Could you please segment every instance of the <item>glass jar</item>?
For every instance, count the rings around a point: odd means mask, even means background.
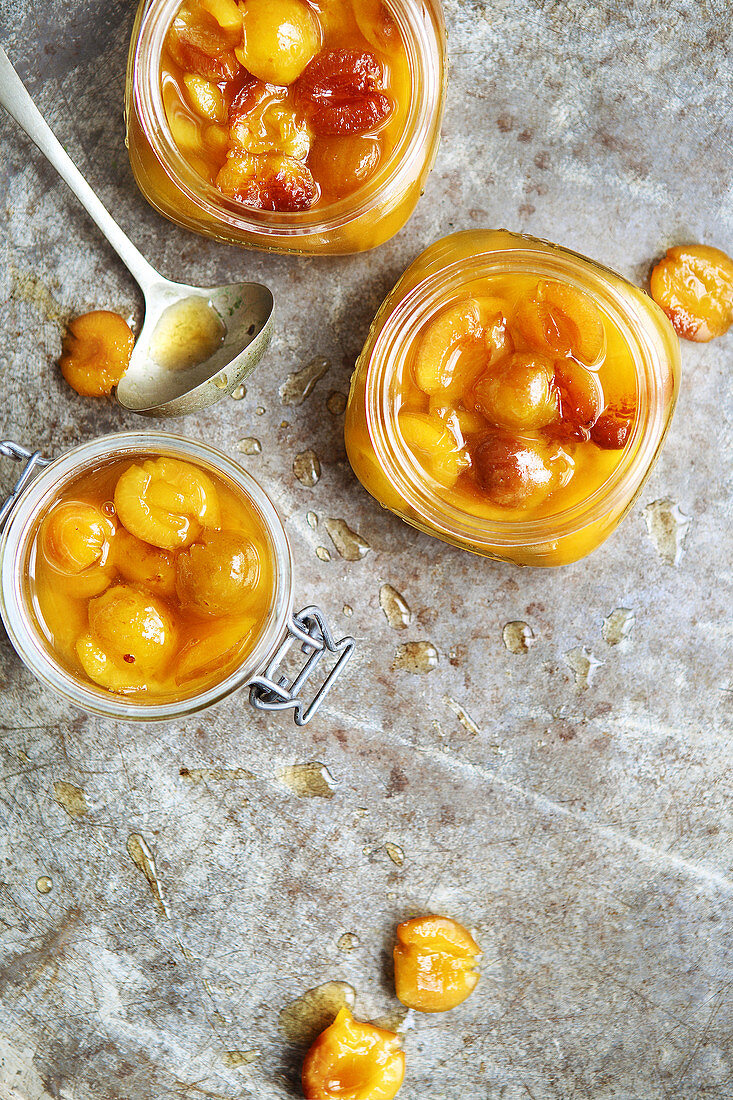
[[[292,709],[297,725],[308,723],[345,667],[355,646],[352,638],[334,640],[320,610],[314,606],[293,614],[294,577],[291,549],[280,517],[265,491],[244,469],[221,452],[192,440],[162,433],[140,431],[110,435],[79,446],[51,463],[13,443],[0,443],[0,454],[23,462],[25,468],[12,493],[0,511],[0,524],[6,522],[0,542],[0,613],[11,642],[23,662],[40,681],[72,705],[95,714],[127,721],[147,721],[180,718],[210,707],[244,686],[249,687],[251,704],[261,710],[277,711]],[[34,607],[31,583],[31,550],[39,522],[71,482],[107,462],[141,455],[176,457],[210,471],[245,498],[259,518],[269,540],[274,564],[273,589],[267,619],[243,663],[221,682],[185,699],[144,702],[125,695],[116,695],[75,675],[59,661],[40,626]],[[300,695],[323,658],[331,654],[335,662],[309,703]],[[300,646],[306,661],[293,678],[284,677],[279,667],[293,646]]]
[[[128,62],[125,104],[128,151],[135,180],[151,205],[174,222],[216,239],[270,251],[304,254],[344,254],[375,248],[397,233],[411,216],[437,154],[445,95],[445,29],[440,0],[384,0],[399,27],[408,53],[412,91],[407,122],[390,158],[363,187],[334,204],[308,211],[284,213],[255,209],[221,193],[189,164],[172,139],[165,112],[161,88],[161,54],[166,34],[181,0],[142,0],[134,24]]]
[[[378,501],[412,526],[473,553],[523,565],[554,566],[570,563],[590,553],[614,530],[634,501],[649,474],[669,428],[679,385],[679,342],[666,317],[649,296],[617,274],[584,257],[550,243],[504,231],[477,230],[458,233],[438,241],[415,260],[379,309],[352,378],[345,427],[347,453],[358,479]],[[538,517],[503,520],[458,508],[445,501],[440,485],[430,478],[403,441],[397,419],[401,399],[399,379],[420,332],[431,318],[469,286],[494,275],[508,276],[514,273],[567,283],[589,297],[615,326],[632,358],[636,384],[636,415],[630,435],[612,472],[585,498]]]

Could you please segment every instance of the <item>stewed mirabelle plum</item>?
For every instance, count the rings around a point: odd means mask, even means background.
[[[334,203],[363,187],[391,155],[403,131],[410,103],[410,69],[399,27],[382,2],[365,4],[359,0],[272,0],[184,0],[170,28],[161,63],[163,101],[174,141],[200,174],[224,194],[253,209],[292,213]]]
[[[129,532],[142,540],[162,549],[174,550],[189,546],[200,534],[204,527],[218,527],[220,518],[218,495],[212,480],[201,470],[188,463],[172,458],[161,458],[130,466],[117,482],[114,494],[114,505],[122,523]]]
[[[651,274],[651,295],[669,318],[679,336],[691,341],[706,342],[724,334],[733,323],[733,259],[719,249],[702,244],[671,247],[663,259],[656,264]]]
[[[463,1002],[475,988],[479,978],[475,963],[482,951],[465,927],[453,919],[434,915],[411,919],[397,927],[397,943],[394,949],[395,986],[398,999],[409,1008],[428,1013],[446,1011]]]
[[[333,1023],[318,1036],[305,1057],[302,1072],[303,1093],[306,1100],[393,1100],[402,1085],[405,1071],[405,1056],[401,1050],[399,1036],[372,1024],[356,1020],[349,1009],[345,1007],[340,1010]]]
[[[63,343],[63,352],[59,362],[63,376],[70,386],[82,396],[103,396],[111,394],[113,388],[119,383],[129,364],[135,340],[132,330],[120,315],[106,310],[96,310],[77,317],[70,321]]]
[[[96,506],[85,501],[69,500],[57,505],[48,515],[41,526],[40,539],[46,563],[57,587],[72,596],[91,597],[101,594],[111,582],[114,572],[110,561],[111,539],[114,529],[107,516]]]
[[[39,525],[33,540],[31,576],[33,603],[42,634],[67,668],[76,676],[110,692],[155,701],[192,696],[226,679],[251,651],[269,616],[274,580],[273,552],[265,524],[248,498],[219,475],[171,455],[145,455],[110,461],[71,482]]]
[[[249,609],[257,599],[262,578],[259,555],[254,545],[243,541],[240,536],[228,531],[213,530],[204,533],[201,539],[179,555],[177,562],[176,589],[179,599],[183,605],[192,607],[209,616],[221,616]]]

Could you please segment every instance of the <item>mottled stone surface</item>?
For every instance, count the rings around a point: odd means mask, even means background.
[[[318,603],[360,642],[354,673],[307,730],[253,714],[244,695],[189,723],[137,728],[84,717],[57,703],[22,667],[5,640],[0,646],[2,742],[0,917],[0,1097],[4,1100],[171,1100],[175,1097],[274,1100],[296,1096],[300,1049],[281,1029],[278,1013],[306,990],[335,979],[355,986],[357,1011],[369,1018],[395,1012],[388,954],[396,921],[423,910],[442,910],[472,925],[484,950],[483,977],[473,997],[448,1016],[407,1017],[405,1100],[730,1098],[733,1094],[733,751],[730,740],[730,514],[721,444],[729,430],[732,337],[684,350],[682,399],[665,451],[639,501],[618,531],[590,559],[558,572],[523,570],[475,559],[414,532],[383,511],[359,488],[344,458],[341,415],[326,408],[329,395],[344,388],[380,297],[424,244],[455,228],[502,225],[547,237],[588,253],[643,283],[652,260],[672,242],[702,240],[733,251],[731,21],[725,3],[600,0],[598,4],[449,0],[452,79],[441,154],[409,228],[374,255],[325,261],[269,257],[215,245],[164,222],[140,199],[126,163],[121,117],[124,58],[134,5],[116,0],[19,0],[3,7],[4,41],[46,116],[123,226],[163,272],[203,283],[253,276],[274,287],[279,332],[244,400],[227,402],[177,427],[212,440],[262,480],[283,512],[298,564],[299,599]],[[112,404],[81,400],[64,386],[54,365],[64,317],[92,306],[139,312],[141,301],[129,277],[65,188],[8,120],[0,117],[2,204],[2,434],[52,453],[105,432],[140,425]],[[643,509],[667,497],[692,519],[677,566],[662,559],[649,536]],[[319,560],[327,518],[343,520],[372,547],[362,561]],[[279,391],[287,376],[321,354],[331,367],[302,406],[282,406]],[[322,763],[333,778],[332,797],[302,798],[279,778],[291,764]],[[396,646],[422,640],[438,648],[438,666],[423,676],[393,669]],[[391,628],[378,600],[385,583],[401,593],[413,613],[406,629]],[[127,851],[130,834],[142,837],[155,862],[163,906]],[[605,643],[602,622],[617,607],[634,611],[636,626],[622,645]],[[292,475],[293,457],[310,448],[319,456],[323,476],[312,489]],[[535,637],[527,653],[509,653],[501,631],[511,621],[527,622]],[[584,690],[564,656],[575,649],[601,662]],[[85,811],[72,816],[55,795],[61,782],[83,790]],[[263,441],[261,454],[243,455],[236,443],[247,436]],[[338,947],[346,931],[358,936],[349,952]]]

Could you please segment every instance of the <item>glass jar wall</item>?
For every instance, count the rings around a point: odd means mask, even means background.
[[[146,199],[160,212],[180,224],[220,240],[274,251],[317,254],[358,252],[378,246],[397,232],[411,216],[437,152],[445,89],[445,32],[439,0],[296,0],[313,20],[320,50],[303,72],[272,73],[246,51],[246,38],[216,58],[211,69],[185,24],[203,3],[225,24],[227,5],[246,14],[252,2],[237,7],[232,0],[143,0],[135,23],[129,55],[126,97],[127,139],[133,174]],[[290,107],[299,95],[311,97],[302,117]],[[357,151],[348,135],[354,124],[359,126]],[[335,181],[354,177],[345,194]],[[278,87],[271,80],[287,80],[300,73],[290,86]],[[206,46],[207,28],[194,30]],[[258,80],[243,65],[256,67]]]
[[[561,565],[581,558],[598,546],[622,520],[648,475],[669,427],[679,384],[679,344],[665,316],[647,295],[612,271],[553,244],[503,231],[470,231],[450,236],[428,248],[411,266],[380,308],[353,375],[346,419],[346,443],[350,461],[361,482],[377,500],[413,526],[474,553],[527,565]]]

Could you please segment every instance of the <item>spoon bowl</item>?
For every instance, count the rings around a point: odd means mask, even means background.
[[[258,283],[233,284],[211,288],[199,288],[160,279],[145,290],[145,318],[128,367],[116,390],[117,400],[125,409],[148,416],[176,417],[199,411],[213,404],[239,387],[257,366],[269,342],[272,328],[273,297],[268,288]]]
[[[268,287],[255,283],[239,283],[206,289],[166,280],[148,262],[125,235],[69,157],[41,115],[5,53],[0,46],[0,103],[25,131],[64,179],[138,282],[145,298],[145,318],[128,367],[115,392],[119,403],[128,410],[148,416],[177,417],[209,407],[237,388],[258,364],[268,344],[272,330],[273,296]]]

